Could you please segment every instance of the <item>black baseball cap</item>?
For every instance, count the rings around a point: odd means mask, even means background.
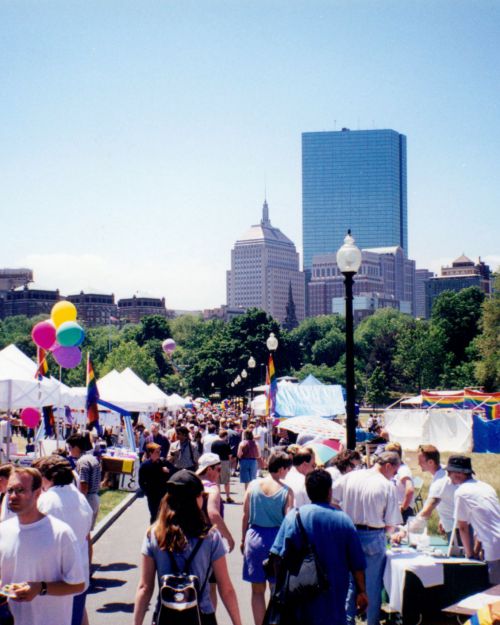
[[[196,497],[202,493],[204,489],[203,485],[199,477],[194,472],[184,469],[176,472],[167,482],[166,486],[167,492],[178,494],[184,493],[190,496]]]

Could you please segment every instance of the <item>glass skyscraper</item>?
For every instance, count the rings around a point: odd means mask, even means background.
[[[305,271],[311,271],[313,256],[337,251],[341,245],[348,229],[350,229],[359,248],[387,247],[400,246],[408,255],[407,232],[407,192],[406,137],[393,130],[362,130],[352,131],[345,129],[341,131],[309,132],[302,134],[303,251]]]

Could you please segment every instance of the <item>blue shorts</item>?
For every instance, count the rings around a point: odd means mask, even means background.
[[[242,458],[240,461],[240,483],[248,483],[256,479],[258,466],[257,459]]]
[[[263,567],[263,562],[269,557],[269,553],[280,527],[272,527],[250,526],[247,531],[245,538],[244,549],[243,580],[248,582],[257,583],[264,583],[267,581],[273,582],[275,580],[268,580]]]

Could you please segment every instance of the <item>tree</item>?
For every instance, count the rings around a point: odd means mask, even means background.
[[[500,272],[494,276],[494,289],[492,297],[483,303],[483,314],[480,326],[481,328],[481,333],[476,340],[476,344],[478,355],[478,359],[475,365],[475,372],[479,383],[483,385],[486,391],[490,392],[500,389]]]
[[[372,405],[374,407],[385,404],[389,401],[390,395],[388,388],[388,381],[384,369],[380,366],[376,366],[368,380],[366,399],[367,403]]]
[[[482,304],[484,300],[484,293],[477,287],[470,287],[457,292],[447,291],[440,294],[435,300],[432,308],[431,323],[442,330],[444,337],[444,349],[453,355],[452,362],[453,366],[461,363],[466,357],[466,349],[473,339],[479,334],[482,311]]]
[[[123,342],[115,348],[112,351],[107,357],[102,368],[101,375],[104,375],[114,369],[121,371],[128,367],[132,368],[141,379],[147,383],[157,383],[159,380],[158,369],[154,360],[148,352],[146,346],[140,347],[134,342]]]
[[[296,314],[295,304],[293,298],[292,286],[290,280],[289,284],[288,301],[286,307],[286,316],[283,325],[284,328],[289,331],[293,330],[294,328],[298,326],[298,322]]]

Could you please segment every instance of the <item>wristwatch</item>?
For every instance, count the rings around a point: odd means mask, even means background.
[[[48,584],[44,581],[42,581],[41,584],[41,589],[39,593],[40,596],[44,596],[47,595],[48,590],[47,585]]]

